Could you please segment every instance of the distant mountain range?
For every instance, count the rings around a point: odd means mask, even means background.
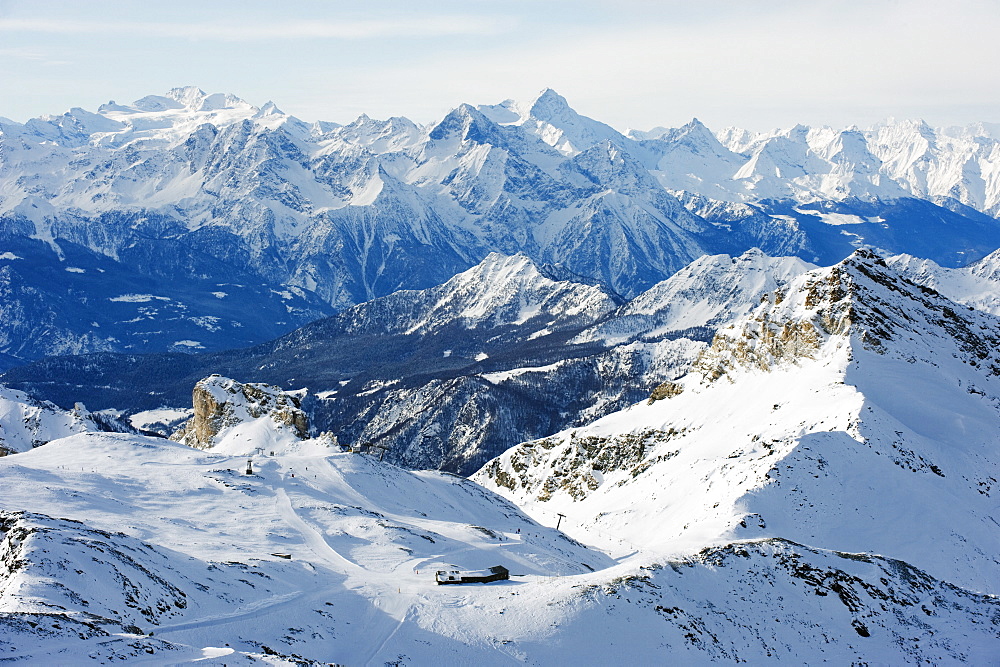
[[[755,249],[735,259],[725,255],[703,257],[628,303],[601,287],[560,279],[522,254],[511,257],[495,254],[439,286],[419,291],[402,291],[361,304],[256,347],[214,353],[141,355],[112,353],[47,358],[0,375],[0,382],[68,406],[83,400],[93,409],[115,409],[133,412],[163,407],[188,408],[194,384],[210,373],[310,392],[304,403],[317,429],[336,433],[346,443],[374,443],[388,447],[388,460],[413,468],[438,468],[468,474],[514,444],[592,419],[645,398],[654,386],[685,371],[717,327],[746,311],[765,294],[812,267],[794,258],[770,258]]]
[[[179,87],[165,95],[17,123],[0,118],[0,365],[7,367],[48,355],[108,351],[126,352],[213,351],[264,342],[320,317],[401,289],[426,289],[474,266],[493,252],[527,257],[631,299],[706,253],[740,255],[753,246],[772,256],[794,256],[816,264],[835,264],[860,246],[925,258],[949,268],[963,266],[1000,247],[1000,142],[990,125],[933,129],[920,122],[891,123],[868,130],[800,127],[761,135],[731,128],[714,134],[696,120],[679,129],[623,133],[579,114],[551,89],[526,104],[463,105],[426,127],[401,118],[306,124],[269,103],[259,108],[232,96]]]

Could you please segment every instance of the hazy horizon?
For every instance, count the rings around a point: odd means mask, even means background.
[[[480,0],[423,2],[419,7],[397,0],[363,8],[351,3],[295,0],[277,8],[261,1],[198,3],[188,0],[152,5],[119,0],[84,3],[59,0],[41,5],[20,0],[0,0],[0,81],[7,92],[0,114],[18,122],[78,106],[92,110],[112,99],[124,103],[186,85],[235,94],[258,106],[270,100],[301,119],[349,122],[364,112],[373,117],[405,116],[423,124],[436,120],[460,103],[493,104],[508,98],[526,100],[548,86],[565,96],[577,111],[623,130],[681,126],[695,116],[714,129],[735,126],[761,131],[794,125],[869,126],[887,117],[922,118],[936,127],[1000,121],[1000,94],[991,45],[1000,23],[995,5],[982,0],[957,0],[945,6],[923,0],[898,0],[797,3],[790,0],[735,2],[711,0],[695,7],[683,2],[511,1],[500,6]]]

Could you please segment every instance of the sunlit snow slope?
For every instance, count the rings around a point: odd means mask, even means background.
[[[994,316],[974,311],[904,279],[872,253],[860,251],[839,265],[806,273],[774,293],[742,319],[718,332],[689,375],[663,386],[659,398],[609,416],[589,426],[521,445],[489,464],[474,478],[515,500],[537,517],[566,513],[570,533],[587,540],[681,554],[738,539],[783,538],[817,547],[895,557],[951,582],[993,594],[1000,592],[997,435],[1000,422],[1000,324]]]
[[[50,664],[126,661],[168,665],[209,659],[200,664],[538,664],[612,664],[626,655],[634,662],[736,660],[931,662],[967,660],[978,664],[996,654],[998,599],[954,587],[899,562],[872,556],[818,550],[781,540],[753,541],[704,551],[680,560],[645,554],[616,562],[526,518],[517,508],[470,481],[444,474],[406,472],[366,455],[328,451],[321,455],[254,457],[252,474],[245,459],[138,436],[82,433],[0,461],[0,658]],[[432,580],[435,568],[481,568],[499,564],[511,570],[510,582],[440,587]]]
[[[0,456],[26,451],[55,439],[81,432],[107,430],[99,425],[100,417],[87,411],[83,405],[79,404],[72,410],[63,410],[51,403],[35,400],[23,393],[0,385]]]

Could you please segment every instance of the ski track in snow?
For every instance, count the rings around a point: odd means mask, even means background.
[[[311,498],[317,494],[370,506],[370,501],[355,491],[338,469],[321,458],[275,460],[277,468],[260,461],[258,475],[266,481],[260,486],[273,496],[273,506],[276,517],[300,536],[308,554],[296,549],[295,560],[306,562],[328,571],[340,581],[316,590],[304,589],[251,602],[229,613],[214,614],[157,626],[156,635],[198,649],[189,638],[208,630],[219,636],[222,627],[232,627],[233,632],[240,633],[253,626],[253,622],[303,609],[318,607],[349,589],[369,600],[372,607],[365,624],[366,644],[374,647],[369,654],[358,656],[358,664],[377,664],[383,652],[397,634],[422,609],[424,614],[440,607],[454,609],[467,606],[474,599],[495,597],[495,589],[484,588],[457,593],[447,588],[438,588],[433,579],[434,564],[462,561],[460,556],[487,548],[498,551],[498,562],[504,560],[499,554],[514,546],[524,547],[520,534],[500,532],[501,540],[494,544],[461,545],[457,548],[403,561],[385,572],[367,569],[331,546],[322,528],[299,511],[294,497]],[[387,512],[383,515],[390,521],[441,529],[441,521],[396,515]],[[162,460],[138,462],[140,467],[167,468],[177,464]],[[232,465],[243,457],[213,461],[213,467]],[[572,568],[576,563],[554,552],[551,557]],[[510,554],[511,562],[522,562],[517,554]],[[512,661],[517,660],[504,650],[504,655]]]
[[[279,516],[289,525],[296,529],[303,537],[307,545],[316,557],[332,570],[342,574],[357,574],[365,571],[360,566],[344,557],[331,547],[318,529],[306,523],[293,508],[290,500],[284,488],[272,488],[276,496],[276,506]]]
[[[233,624],[273,614],[291,606],[292,603],[309,604],[318,599],[329,596],[330,590],[322,590],[306,595],[306,591],[298,591],[290,593],[276,595],[270,598],[251,603],[229,614],[212,615],[181,623],[160,625],[156,627],[156,634],[161,636],[195,629],[199,630],[214,626]]]

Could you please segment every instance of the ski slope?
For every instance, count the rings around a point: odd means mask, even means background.
[[[246,474],[247,458],[194,449],[158,438],[87,432],[0,460],[0,659],[21,659],[33,664],[84,664],[122,660],[139,664],[487,664],[610,664],[626,655],[637,663],[764,659],[907,662],[972,660],[996,654],[998,643],[992,619],[1000,612],[998,599],[958,588],[897,562],[874,556],[819,550],[778,539],[746,541],[704,550],[681,559],[646,551],[612,557],[531,520],[512,504],[470,481],[447,474],[405,471],[366,455],[334,451],[321,455],[280,455],[253,459],[253,474]],[[512,571],[509,582],[442,587],[434,584],[435,569],[479,569],[502,564]]]

